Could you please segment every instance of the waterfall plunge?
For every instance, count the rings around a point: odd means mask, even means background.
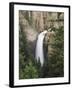
[[[43,65],[44,61],[44,55],[43,46],[43,42],[45,35],[47,32],[48,31],[45,31],[41,32],[38,36],[37,44],[36,45],[36,55],[35,53],[36,57],[35,55],[37,61],[40,60],[41,66]]]

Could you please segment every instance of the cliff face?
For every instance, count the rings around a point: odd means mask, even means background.
[[[52,49],[50,45],[53,41],[54,31],[53,33],[52,28],[56,28],[57,29],[62,26],[64,26],[64,13],[60,12],[49,12],[35,11],[24,11],[20,10],[19,13],[19,25],[22,29],[23,31],[26,35],[27,40],[30,45],[28,45],[32,48],[35,48],[35,44],[37,39],[38,34],[43,31],[46,30],[49,32],[45,35],[44,43],[47,45],[49,44],[48,49],[50,54],[52,50]]]
[[[24,11],[20,10],[19,13],[19,23],[20,25],[23,29],[27,35],[27,36],[31,38],[28,38],[31,40],[35,38],[37,34],[45,30],[49,30],[49,28],[55,27],[56,28],[60,28],[58,27],[64,26],[64,13],[60,12],[48,12],[34,11]]]

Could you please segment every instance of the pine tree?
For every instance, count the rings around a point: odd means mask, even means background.
[[[25,33],[24,33],[22,28],[20,28],[19,33],[19,78],[21,79],[25,79],[38,78],[39,74],[38,76],[38,70],[36,66],[35,59],[34,58],[29,51],[29,49],[26,37]]]
[[[53,54],[49,57],[48,68],[48,76],[51,77],[63,77],[64,75],[64,29],[65,28],[61,27],[58,29],[54,29],[55,33],[55,36],[54,41],[52,46],[53,50]]]
[[[24,74],[23,75],[25,76],[22,76],[26,79],[37,78],[38,78],[38,73],[36,68],[31,61],[30,59],[30,62],[25,66],[24,70]]]

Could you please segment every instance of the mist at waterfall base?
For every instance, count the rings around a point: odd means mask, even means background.
[[[36,44],[36,48],[35,57],[38,62],[39,59],[42,67],[44,63],[44,56],[43,43],[45,35],[47,32],[46,30],[42,32],[38,35],[37,43]]]

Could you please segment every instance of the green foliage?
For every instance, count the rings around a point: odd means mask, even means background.
[[[30,78],[28,79],[33,78],[38,78],[38,73],[36,67],[34,67],[32,62],[30,61],[28,65],[25,66],[24,71],[24,76],[22,76],[26,79],[27,79]]]
[[[25,34],[22,29],[22,27],[19,32],[19,78],[22,79],[36,78],[38,77],[38,73],[37,69],[35,65],[35,62],[33,61],[35,61],[31,54],[30,55],[29,49],[26,38]]]
[[[54,39],[53,46],[52,44],[53,51],[52,55],[49,57],[48,66],[48,77],[63,77],[64,75],[64,29],[65,28],[61,27],[58,29],[54,29],[55,33],[56,33]]]
[[[36,60],[35,59],[30,52],[30,49],[27,42],[26,36],[22,29],[23,28],[20,28],[19,35],[19,79],[26,79],[37,78],[41,78],[56,77],[63,77],[64,75],[64,29],[65,28],[61,27],[58,29],[54,29],[56,28],[51,29],[55,32],[54,40],[52,46],[53,50],[51,55],[49,56],[46,55],[49,54],[44,52],[44,55],[45,53],[47,58],[45,58],[44,63],[44,64],[42,67],[39,59],[38,61]],[[45,48],[46,50],[46,47]],[[47,50],[46,51],[47,53]]]

